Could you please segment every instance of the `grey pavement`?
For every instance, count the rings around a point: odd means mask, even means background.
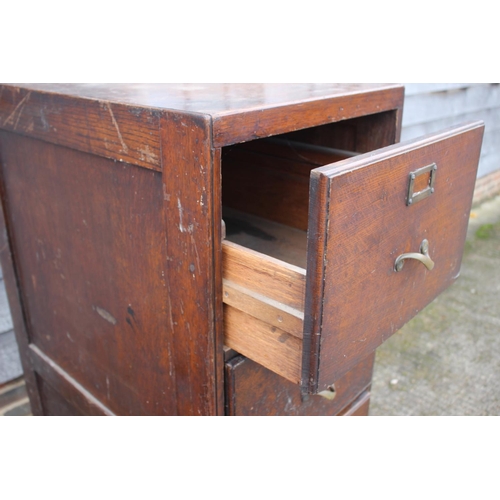
[[[455,283],[377,350],[370,410],[370,416],[410,415],[500,415],[500,195],[472,210],[460,278]]]
[[[0,386],[8,382],[21,376],[23,372],[22,369],[17,345],[13,329],[12,321],[6,293],[4,280],[2,279],[0,267]]]

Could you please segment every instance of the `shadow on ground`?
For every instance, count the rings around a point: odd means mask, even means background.
[[[500,196],[472,211],[460,278],[454,284],[382,346],[377,350],[370,411],[370,415],[500,415]]]

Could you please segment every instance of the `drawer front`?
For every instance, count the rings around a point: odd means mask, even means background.
[[[311,175],[308,241],[308,257],[304,325],[302,375],[303,385],[307,392],[320,391],[344,375],[430,302],[458,277],[478,164],[483,131],[483,123],[473,123],[418,140],[386,148],[314,170]],[[403,264],[400,270],[395,269],[398,256]],[[421,249],[425,239],[429,250]]]
[[[300,387],[245,357],[237,356],[226,363],[226,414],[234,416],[286,416],[357,415],[368,409],[369,392],[366,388],[370,386],[375,355],[371,354],[343,377],[335,384],[336,394],[332,401],[316,395],[302,399]],[[362,406],[366,410],[359,410]]]

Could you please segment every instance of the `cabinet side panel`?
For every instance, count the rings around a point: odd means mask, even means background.
[[[40,394],[44,410],[44,415],[49,416],[83,416],[82,412],[76,407],[71,404],[68,400],[64,398],[55,390],[41,377],[37,377]]]
[[[20,352],[23,371],[27,391],[30,401],[31,410],[33,415],[39,415],[43,414],[43,409],[38,389],[36,375],[32,368],[28,357],[29,343],[28,337],[21,299],[21,295],[15,267],[9,232],[5,219],[3,206],[0,205],[0,257],[4,280],[9,303],[10,312],[12,319],[18,345]],[[1,185],[2,189],[2,205],[5,198],[5,193],[3,189],[4,184],[2,179]],[[0,148],[0,167],[2,162]]]
[[[166,254],[161,173],[9,133],[3,132],[0,136],[6,217],[9,228],[30,344],[41,356],[70,377],[115,414],[176,414],[174,373],[171,355],[171,339],[166,312]],[[61,387],[52,386],[58,393],[65,394]]]
[[[23,89],[13,86],[0,86],[0,127],[6,130],[57,144],[81,151],[157,170],[161,170],[160,159],[158,112],[146,108],[108,102],[95,99],[79,98],[33,90]]]

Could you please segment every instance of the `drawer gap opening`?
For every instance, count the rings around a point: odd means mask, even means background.
[[[307,258],[307,238],[309,202],[309,186],[311,170],[352,157],[358,153],[347,150],[310,143],[308,137],[293,139],[284,135],[222,148],[222,211],[225,228],[225,239],[223,243],[223,269],[224,341],[226,348],[244,355],[296,384],[300,384],[301,378]]]
[[[295,265],[306,268],[307,258],[306,254],[309,201],[309,183],[311,170],[357,155],[356,152],[307,143],[301,140],[291,140],[284,135],[222,148],[222,192],[223,214],[226,230],[226,239],[246,247]]]

